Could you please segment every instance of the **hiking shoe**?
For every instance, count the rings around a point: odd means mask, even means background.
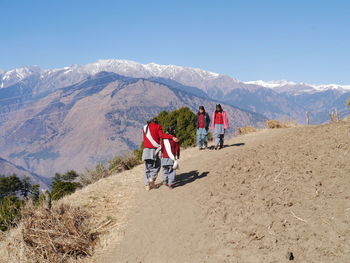
[[[150,178],[149,181],[149,185],[150,189],[151,189],[155,187],[155,183],[153,178]]]

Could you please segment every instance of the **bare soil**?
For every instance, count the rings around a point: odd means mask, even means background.
[[[350,262],[350,121],[327,125],[268,130],[236,137],[226,142],[227,146],[220,151],[191,149],[184,151],[177,177],[177,187],[171,190],[164,186],[147,192],[143,187],[142,165],[129,172],[129,188],[133,190],[127,201],[130,205],[123,217],[124,222],[123,227],[119,228],[116,240],[109,238],[107,246],[98,251],[94,259],[98,262],[239,262],[247,263],[268,262]],[[119,217],[116,210],[115,217]]]
[[[285,262],[350,263],[350,121],[327,125],[268,130],[252,133],[227,140],[225,148],[219,151],[211,150],[200,151],[194,148],[183,151],[177,177],[177,186],[171,190],[164,186],[146,192],[143,183],[143,166],[138,166],[131,170],[103,179],[80,190],[74,194],[61,199],[57,205],[61,202],[86,209],[92,216],[92,230],[102,232],[93,257],[78,261],[83,263],[92,262],[110,263],[129,262],[173,263],[178,262],[211,262],[256,263]],[[21,227],[0,236],[0,262],[31,262],[22,255]],[[161,173],[158,179],[160,183]]]

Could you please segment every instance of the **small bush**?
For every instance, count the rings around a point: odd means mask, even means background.
[[[51,194],[53,200],[57,200],[67,195],[74,193],[77,189],[82,187],[81,183],[75,182],[72,181],[76,180],[79,176],[79,174],[72,170],[64,174],[62,174],[56,173],[52,180],[52,184],[51,185],[52,189]]]
[[[110,174],[108,170],[104,165],[100,163],[101,164],[96,165],[95,168],[91,169],[86,169],[86,171],[82,174],[80,176],[80,182],[85,186],[90,184],[96,182],[101,179],[109,176]]]
[[[207,140],[208,142],[212,142],[213,140],[213,133],[209,131],[208,130],[207,136]]]
[[[24,202],[15,196],[5,196],[0,202],[0,231],[6,231],[11,227],[15,226],[20,217],[21,213],[21,208]]]
[[[56,183],[55,183],[53,187],[51,192],[52,200],[56,200],[60,199],[65,196],[73,193],[78,189],[82,187],[82,186],[80,183],[76,182],[69,182],[61,181]]]
[[[62,204],[60,207],[53,208],[50,212],[42,208],[38,209],[34,209],[29,205],[24,207],[22,211],[23,215],[22,223],[23,227],[22,231],[23,239],[25,246],[25,257],[32,260],[29,262],[48,262],[52,263],[61,262],[66,262],[72,259],[78,259],[92,254],[93,249],[98,234],[89,229],[89,220],[90,216],[86,211],[79,208],[75,208]]]
[[[266,121],[266,127],[270,129],[284,128],[288,128],[289,127],[285,124],[279,121],[275,120],[270,120]]]
[[[254,127],[250,126],[246,126],[246,127],[239,128],[238,131],[239,135],[242,135],[254,132],[256,132],[256,129]]]
[[[109,166],[108,170],[110,174],[112,174],[116,172],[121,172],[125,170],[129,170],[136,166],[136,165],[140,164],[140,160],[138,158],[135,154],[131,154],[123,156],[119,157],[116,157],[113,159],[109,161]]]

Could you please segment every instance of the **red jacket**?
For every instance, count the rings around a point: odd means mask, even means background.
[[[172,152],[175,158],[177,156],[179,159],[180,155],[180,144],[177,142],[172,141],[174,140],[169,140],[171,147]],[[161,149],[163,158],[169,158],[169,157],[166,150],[164,143],[164,140],[162,140],[161,147],[162,147]]]
[[[224,129],[228,129],[229,125],[228,116],[226,112],[224,110],[222,113],[224,128]],[[215,127],[215,110],[212,115],[212,121],[213,119],[211,126],[212,129],[216,128]]]
[[[173,137],[174,136],[164,133],[163,134],[162,126],[159,125],[154,123],[150,123],[148,126],[148,128],[150,131],[151,136],[156,143],[160,144],[160,139],[172,139]],[[147,139],[145,132],[143,130],[144,144],[144,148],[150,148],[154,149],[158,147],[153,146],[151,142]]]

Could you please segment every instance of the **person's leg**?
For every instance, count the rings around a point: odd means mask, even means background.
[[[215,134],[215,147],[218,147],[220,144],[220,134],[216,133]]]
[[[148,185],[149,181],[148,182],[150,175],[150,167],[149,160],[146,160],[144,161],[145,165],[145,169],[144,167],[145,175],[144,177],[145,181],[145,185]]]
[[[169,176],[168,166],[163,166],[163,185],[167,185],[168,184]]]
[[[221,134],[220,147],[223,148],[224,144],[224,134]]]
[[[206,147],[206,143],[205,139],[206,131],[204,128],[201,128],[201,148],[205,148]]]
[[[161,162],[159,158],[155,159],[157,160],[151,160],[152,162],[150,166],[150,179],[151,177],[153,181],[156,181],[158,174],[160,170]]]
[[[203,144],[204,148],[207,148],[207,137],[208,133],[206,129],[202,129],[204,130],[203,133]]]
[[[173,186],[174,182],[175,182],[176,170],[174,170],[172,166],[169,166],[169,171],[168,169],[169,175],[169,183],[168,181],[169,186]]]
[[[220,148],[223,148],[224,142],[224,134],[221,134],[220,137]]]
[[[201,131],[200,130],[202,129],[198,128],[197,131],[197,145],[200,150],[202,146],[201,135]]]

